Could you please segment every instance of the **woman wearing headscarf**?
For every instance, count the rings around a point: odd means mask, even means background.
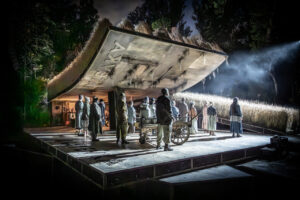
[[[242,122],[242,116],[243,118],[242,112],[240,106],[238,102],[238,98],[236,96],[233,100],[233,102],[230,107],[230,113],[229,111],[230,119],[230,131],[233,133],[232,137],[235,137],[235,133],[237,133],[237,137],[241,137],[240,133],[241,134],[243,133]]]
[[[217,115],[216,110],[213,106],[213,103],[211,102],[210,101],[209,106],[207,109],[208,120],[207,127],[208,130],[210,135],[214,136],[216,134],[214,133],[216,129]]]
[[[203,118],[202,119],[202,129],[207,132],[207,125],[208,121],[207,108],[207,103],[205,100],[204,105],[202,111]]]
[[[198,119],[197,115],[197,111],[195,107],[195,103],[193,102],[191,102],[191,106],[190,108],[189,115],[192,121],[191,133],[194,134],[198,133],[198,125],[197,123]]]
[[[135,127],[134,125],[136,121],[136,111],[133,105],[133,101],[130,101],[130,103],[128,107],[128,124],[129,126],[128,133],[135,133]]]
[[[90,107],[90,98],[86,96],[85,95],[85,100],[83,110],[82,120],[83,122],[83,128],[85,135],[88,135],[88,127],[89,123]]]

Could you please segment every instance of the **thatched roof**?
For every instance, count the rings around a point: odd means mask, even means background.
[[[120,23],[118,27],[113,27],[106,18],[98,23],[81,53],[77,56],[71,64],[49,82],[48,87],[48,96],[50,100],[63,97],[72,96],[80,94],[91,94],[104,93],[116,86],[123,88],[134,98],[139,98],[145,95],[155,96],[159,94],[161,88],[167,87],[173,92],[182,91],[194,85],[203,79],[212,72],[226,59],[227,55],[220,50],[215,50],[216,45],[209,45],[194,38],[182,38],[178,32],[174,29],[169,33],[165,33],[163,38],[154,36],[149,26],[141,21],[135,28],[126,21]],[[205,44],[208,48],[203,48],[200,44]]]

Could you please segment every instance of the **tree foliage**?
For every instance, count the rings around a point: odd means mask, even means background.
[[[145,0],[143,4],[140,6],[136,7],[136,9],[128,14],[127,18],[134,24],[138,24],[139,21],[144,21],[149,24],[154,26],[155,27],[159,27],[168,25],[168,27],[176,27],[181,20],[181,29],[179,30],[182,30],[181,34],[191,33],[187,30],[190,30],[189,27],[184,27],[185,23],[182,21],[184,16],[183,12],[186,7],[185,3],[187,1],[185,0]],[[189,35],[184,35],[187,36]]]
[[[23,82],[24,94],[24,109],[25,123],[33,125],[44,125],[49,119],[49,114],[40,103],[44,98],[46,90],[45,86],[47,81],[60,72],[67,66],[80,51],[83,47],[89,36],[94,24],[98,19],[97,11],[93,6],[93,0],[54,0],[50,2],[42,0],[26,0],[18,2],[11,3],[9,18],[10,47],[11,51],[10,55],[14,61],[14,67],[19,73]]]
[[[272,25],[272,19],[276,6],[276,0],[258,1],[249,1],[227,0],[217,0],[213,1],[207,0],[193,0],[194,15],[193,17],[196,26],[199,31],[206,40],[212,42],[217,42],[225,51],[230,52],[236,49],[256,49],[268,45],[270,40]]]

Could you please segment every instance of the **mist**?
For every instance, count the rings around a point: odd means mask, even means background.
[[[220,67],[199,83],[187,91],[195,92],[215,94],[229,97],[238,96],[247,99],[268,101],[272,102],[278,95],[280,84],[278,80],[282,74],[278,74],[281,70],[278,68],[286,68],[287,69],[299,54],[300,41],[265,48],[255,52],[249,52],[243,51],[235,52],[229,56],[228,61],[223,63]]]

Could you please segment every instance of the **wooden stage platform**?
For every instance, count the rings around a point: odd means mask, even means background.
[[[25,131],[31,135],[36,144],[40,145],[42,149],[49,153],[93,182],[102,189],[108,189],[136,183],[147,180],[161,180],[161,179],[214,166],[222,165],[227,163],[254,158],[260,154],[260,149],[270,143],[270,136],[264,135],[255,135],[246,133],[240,138],[232,138],[231,133],[219,132],[214,136],[210,136],[206,133],[201,132],[191,136],[189,140],[184,144],[179,146],[171,145],[174,150],[170,152],[155,149],[156,143],[156,136],[151,136],[148,143],[142,145],[138,143],[139,134],[128,134],[127,138],[130,143],[126,145],[116,144],[116,139],[114,133],[107,131],[104,135],[98,136],[100,142],[91,142],[90,137],[80,137],[74,134],[75,130],[65,127],[51,127],[53,128],[27,129]]]

